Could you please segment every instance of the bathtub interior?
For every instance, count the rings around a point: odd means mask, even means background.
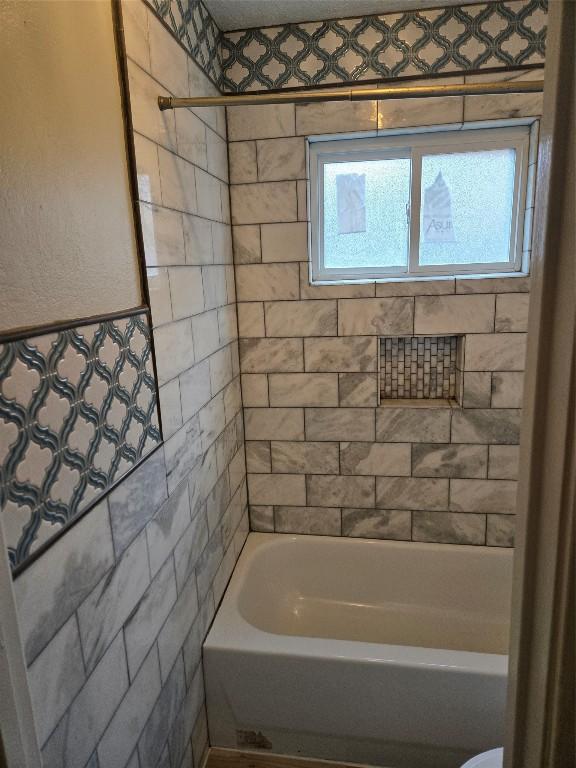
[[[512,559],[511,551],[463,546],[337,539],[295,536],[252,535],[247,556],[249,564],[241,573],[237,597],[238,610],[243,619],[258,629],[271,634],[496,654],[506,654],[509,636]]]

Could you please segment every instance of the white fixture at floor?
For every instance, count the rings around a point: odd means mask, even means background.
[[[503,762],[503,748],[497,748],[476,756],[464,764],[461,768],[502,768]]]

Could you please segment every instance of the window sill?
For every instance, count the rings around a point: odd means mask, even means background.
[[[508,278],[512,279],[517,278],[525,278],[529,277],[529,272],[523,271],[520,272],[478,273],[468,273],[452,275],[430,275],[425,277],[413,276],[393,278],[395,277],[377,278],[355,279],[327,280],[310,280],[310,285],[315,286],[353,285],[358,284],[410,283],[419,283],[461,280],[484,280]]]

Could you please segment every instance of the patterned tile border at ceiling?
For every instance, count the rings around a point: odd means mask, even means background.
[[[69,524],[89,508],[121,478],[132,469],[161,442],[149,325],[146,312],[121,319],[112,319],[0,345],[0,510],[12,568],[19,569]]]
[[[342,20],[296,24],[226,33],[220,36],[222,77],[220,83],[221,90],[234,92],[291,87],[313,86],[354,81],[467,72],[495,68],[515,68],[540,64],[544,62],[547,0],[514,0],[510,2],[492,2],[479,5],[399,13]]]

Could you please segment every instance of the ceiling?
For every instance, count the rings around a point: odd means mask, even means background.
[[[202,0],[219,26],[224,31],[268,26],[296,22],[323,20],[384,13],[405,10],[431,8],[477,2],[482,0]]]

